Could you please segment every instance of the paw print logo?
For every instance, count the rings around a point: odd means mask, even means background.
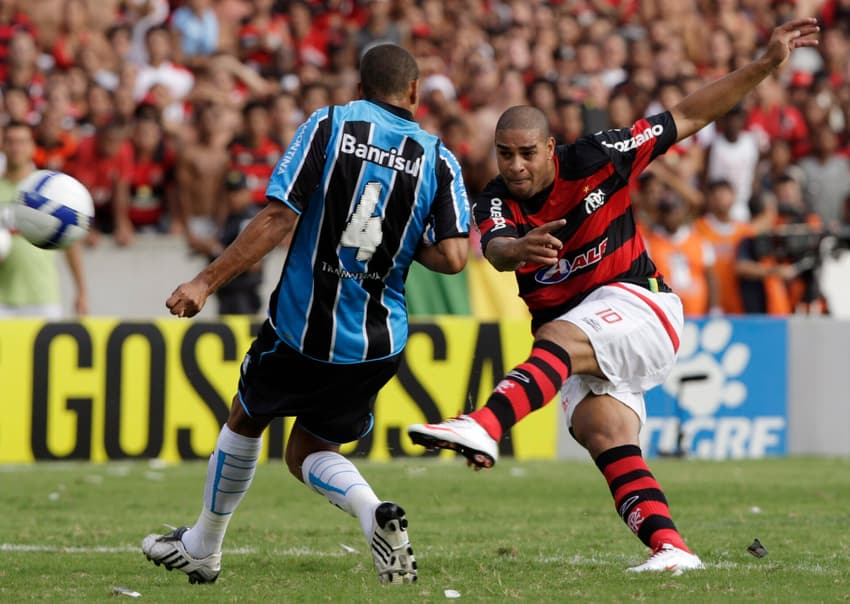
[[[732,342],[732,324],[724,319],[714,319],[699,329],[694,323],[686,323],[680,346],[678,362],[662,386],[667,395],[678,398],[680,406],[694,416],[711,416],[721,407],[736,408],[747,399],[747,386],[737,379],[747,367],[750,359],[750,349],[746,344]]]

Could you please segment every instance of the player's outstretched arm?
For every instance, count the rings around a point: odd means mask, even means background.
[[[231,245],[191,281],[181,284],[165,302],[171,313],[180,317],[190,317],[196,315],[203,307],[208,296],[235,277],[251,268],[280,243],[293,229],[298,217],[292,209],[282,203],[272,201],[254,217]]]
[[[559,250],[563,247],[563,243],[556,237],[551,232],[566,225],[566,220],[561,219],[549,222],[526,233],[523,237],[516,238],[510,237],[497,237],[491,240],[486,247],[485,256],[494,268],[500,271],[514,271],[528,262],[549,266],[557,264]]]
[[[467,237],[452,237],[440,241],[432,245],[420,245],[414,259],[432,271],[448,274],[455,274],[463,270],[467,262],[469,243]]]
[[[724,77],[711,83],[688,96],[670,110],[677,128],[677,140],[681,140],[690,136],[717,118],[726,113],[760,82],[786,62],[794,48],[818,45],[817,33],[820,31],[815,18],[807,18],[790,21],[774,29],[770,39],[761,57]]]

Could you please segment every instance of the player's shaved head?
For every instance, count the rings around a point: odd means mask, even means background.
[[[549,137],[550,133],[548,120],[542,111],[534,107],[525,105],[511,107],[504,111],[497,122],[496,128],[496,132],[507,130],[539,130],[544,139]]]
[[[361,59],[360,70],[362,96],[367,99],[372,98],[384,99],[388,98],[401,97],[407,94],[410,82],[419,79],[419,68],[413,56],[403,48],[394,44],[381,44],[373,47],[367,51]]]

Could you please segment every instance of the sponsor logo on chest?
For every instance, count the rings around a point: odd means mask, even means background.
[[[417,177],[419,173],[421,164],[421,157],[411,160],[404,158],[396,148],[385,149],[366,143],[360,143],[355,136],[345,133],[341,136],[340,153],[351,155],[366,161]]]
[[[607,247],[607,237],[597,245],[575,255],[572,259],[561,258],[555,266],[541,268],[535,275],[535,279],[538,283],[549,285],[559,283],[565,280],[574,272],[578,270],[598,263],[604,257]]]

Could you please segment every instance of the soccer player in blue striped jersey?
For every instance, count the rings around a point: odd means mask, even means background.
[[[396,372],[408,333],[403,281],[414,259],[435,272],[457,273],[466,265],[470,211],[459,164],[438,138],[422,130],[412,118],[419,101],[419,70],[413,57],[401,47],[385,43],[371,48],[361,59],[361,101],[316,110],[300,128],[277,165],[267,188],[268,205],[249,223],[234,243],[192,280],[179,286],[166,303],[172,314],[188,318],[198,313],[216,289],[258,261],[291,233],[292,239],[280,280],[271,297],[267,319],[242,364],[238,390],[209,462],[202,512],[192,528],[182,527],[164,535],[148,535],[141,546],[153,562],[184,571],[192,582],[214,582],[220,571],[221,547],[229,519],[249,487],[261,448],[262,433],[274,417],[295,416],[284,456],[291,473],[334,504],[358,518],[382,583],[411,583],[418,577],[403,509],[395,503],[380,500],[353,464],[339,453],[340,444],[359,439],[372,428],[372,407],[376,394]]]

